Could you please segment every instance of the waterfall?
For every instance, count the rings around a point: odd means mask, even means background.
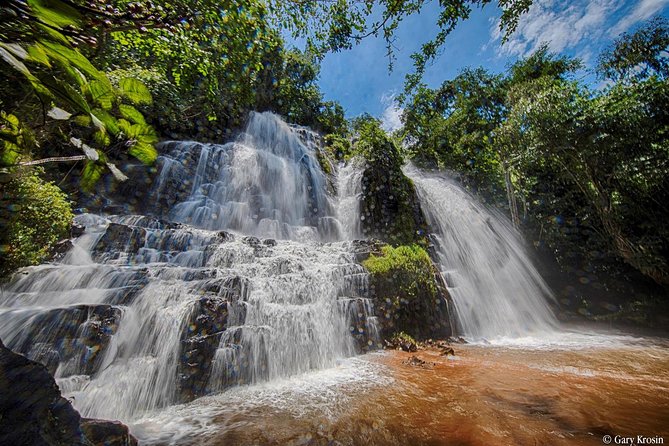
[[[508,338],[547,334],[556,330],[557,322],[547,302],[553,296],[528,256],[519,235],[504,216],[482,205],[443,173],[424,173],[410,164],[403,171],[414,182],[422,207],[432,231],[439,259],[440,266],[454,303],[455,311],[462,334],[473,340],[483,339]]]
[[[315,152],[317,136],[308,129],[291,127],[274,114],[252,112],[246,130],[233,142],[221,145],[186,142],[177,143],[171,153],[161,157],[168,174],[157,181],[156,198],[162,194],[168,179],[180,170],[191,169],[186,176],[192,184],[189,196],[174,205],[168,215],[171,220],[209,229],[228,229],[263,237],[298,240],[340,240],[339,223],[334,217],[334,199],[328,194],[326,177],[319,165]],[[197,164],[193,173],[192,164]]]
[[[83,213],[75,221],[86,228],[67,255],[59,261],[24,269],[0,289],[0,336],[8,347],[46,365],[55,376],[60,387],[84,416],[132,421],[152,411],[234,386],[273,380],[335,365],[340,360],[379,344],[376,320],[368,294],[367,273],[357,261],[351,242],[343,240],[336,210],[337,199],[316,159],[314,135],[307,130],[289,126],[272,113],[252,113],[246,131],[234,142],[222,145],[185,142],[172,143],[172,152],[163,156],[151,195],[158,205],[173,200],[174,204],[165,213],[169,220],[140,215],[97,216]]]
[[[362,187],[362,179],[365,165],[364,159],[358,158],[354,158],[346,164],[341,165],[338,172],[337,181],[338,200],[336,208],[337,217],[341,224],[343,235],[348,239],[356,239],[363,238],[361,226],[361,200],[363,192]]]

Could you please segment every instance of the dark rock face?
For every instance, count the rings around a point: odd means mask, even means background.
[[[190,319],[185,327],[182,336],[182,353],[177,373],[179,377],[178,383],[180,396],[182,401],[188,401],[207,393],[207,385],[210,375],[214,357],[220,342],[221,334],[226,328],[228,320],[228,301],[220,297],[208,296],[200,299],[195,306]]]
[[[66,254],[73,246],[72,240],[66,239],[65,240],[61,240],[51,247],[50,256],[52,261],[58,261],[63,259]]]
[[[74,446],[83,445],[134,446],[138,443],[129,433],[127,427],[121,424],[97,420],[82,420],[78,412],[71,406],[70,402],[61,396],[60,391],[54,380],[45,367],[7,349],[0,340],[0,444],[18,446]]]
[[[82,373],[90,375],[98,370],[103,357],[112,335],[116,332],[121,313],[119,309],[110,305],[80,305],[59,309],[55,309],[36,315],[32,325],[34,330],[29,337],[23,337],[23,342],[13,346],[15,350],[44,365],[51,374],[55,372],[60,363],[65,364],[66,369],[78,374]]]
[[[397,161],[393,155],[396,151],[391,141],[387,141],[387,147],[377,147],[379,155],[367,158],[367,165],[362,178],[362,184],[363,194],[361,206],[361,211],[364,218],[362,222],[362,232],[368,238],[376,238],[394,245],[409,244],[424,239],[427,232],[427,224],[424,216],[413,184],[403,173],[401,169],[401,162]]]
[[[375,276],[371,278],[370,290],[374,303],[375,312],[378,317],[381,336],[386,339],[399,332],[405,332],[419,340],[431,338],[448,338],[451,334],[448,307],[450,296],[439,273],[435,269],[433,278],[435,287],[422,287],[418,294],[411,296],[403,292],[402,288],[405,279],[401,275]]]
[[[136,253],[143,245],[146,238],[146,232],[145,228],[124,225],[115,223],[110,223],[105,233],[95,247],[96,254],[116,253],[127,252]]]
[[[431,338],[448,338],[451,334],[449,311],[449,303],[451,299],[445,284],[443,278],[426,250],[416,245],[394,248],[378,243],[358,242],[358,256],[367,256],[361,263],[370,271],[369,284],[369,296],[373,301],[375,313],[378,319],[378,326],[381,337],[387,340],[398,334],[403,332],[419,340]]]

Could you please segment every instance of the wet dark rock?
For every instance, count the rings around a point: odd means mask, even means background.
[[[76,238],[84,234],[86,228],[82,225],[76,224],[78,223],[73,223],[71,229],[70,234],[72,238]]]
[[[441,355],[444,356],[455,356],[455,352],[453,348],[449,346],[448,346],[441,348]]]
[[[413,355],[409,359],[402,362],[403,364],[418,367],[431,369],[435,366],[435,362],[428,362],[424,360],[423,360],[417,356]]]
[[[264,241],[263,239],[263,244],[271,247],[276,246],[277,243],[276,240],[272,239],[265,239]]]
[[[179,377],[178,390],[182,401],[189,401],[205,394],[215,354],[219,344],[222,332],[226,329],[228,321],[228,301],[219,297],[206,296],[201,298],[195,305],[188,323],[184,328],[182,336],[182,351],[177,373]]]
[[[66,239],[58,242],[52,246],[50,252],[50,256],[52,261],[57,261],[62,260],[69,250],[72,249],[73,245],[72,241],[70,239]]]
[[[32,360],[42,363],[53,374],[60,363],[69,363],[65,370],[66,375],[77,374],[93,374],[98,370],[105,352],[113,335],[116,331],[121,317],[121,310],[110,305],[78,305],[65,308],[55,309],[36,315],[32,323],[32,332],[27,336],[21,337],[22,341],[11,347],[16,351],[27,356]]]
[[[94,252],[98,254],[102,253],[135,252],[143,245],[146,237],[146,230],[143,228],[130,226],[114,223],[110,223],[105,233],[100,239],[94,248]]]
[[[218,237],[220,242],[224,242],[233,241],[234,239],[234,235],[226,231],[219,231],[218,233]]]
[[[355,258],[358,263],[361,263],[368,258],[373,254],[380,255],[381,251],[381,247],[385,244],[379,240],[375,239],[368,239],[366,240],[354,240],[350,242],[350,252],[355,255]]]
[[[96,420],[83,420],[67,399],[63,398],[55,381],[44,366],[6,348],[0,339],[0,444],[18,446],[77,446],[81,445],[132,446],[137,445],[136,439],[129,434],[127,427],[119,423]],[[95,426],[92,430],[86,425]]]
[[[298,260],[291,258],[282,257],[278,257],[274,259],[273,258],[271,263],[268,268],[268,275],[280,275],[294,273],[299,272],[304,270],[304,265]]]
[[[400,350],[407,352],[418,352],[418,345],[416,341],[412,338],[402,333],[393,336],[388,340],[385,341],[386,348]]]
[[[231,302],[247,301],[248,297],[248,293],[250,289],[249,279],[241,276],[231,276],[224,278],[221,282],[221,288],[219,295],[223,298]]]
[[[401,265],[392,268],[387,271],[371,274],[369,280],[369,297],[374,301],[374,310],[378,318],[381,338],[388,339],[396,333],[403,332],[419,340],[434,338],[448,338],[451,334],[449,311],[450,295],[441,275],[431,260],[427,258],[426,262],[406,268]],[[408,288],[407,284],[415,284]]]
[[[467,341],[462,337],[449,337],[448,340],[451,343],[463,344],[467,344]]]
[[[114,446],[135,446],[138,444],[135,438],[129,434],[128,427],[120,422],[83,418],[81,421],[81,430],[86,439],[95,445]]]
[[[247,236],[242,238],[242,242],[250,246],[255,247],[259,246],[261,242],[260,241],[257,237],[251,236]]]

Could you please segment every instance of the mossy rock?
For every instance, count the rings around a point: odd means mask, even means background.
[[[370,284],[371,296],[374,300],[375,311],[379,320],[381,336],[388,339],[397,332],[403,332],[416,339],[425,339],[433,337],[448,337],[451,333],[448,314],[448,304],[449,296],[442,279],[425,249],[417,244],[395,247],[386,245],[381,248],[381,255],[372,254],[362,265],[370,272]]]
[[[373,120],[362,126],[355,149],[356,153],[366,159],[366,166],[362,179],[363,193],[361,207],[362,218],[361,229],[366,238],[376,238],[396,246],[415,243],[427,246],[427,223],[421,209],[414,185],[402,172],[403,159],[399,150],[393,142]]]

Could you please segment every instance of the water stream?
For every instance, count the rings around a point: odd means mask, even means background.
[[[337,202],[349,199],[332,194],[315,155],[314,134],[304,129],[289,126],[275,115],[252,113],[247,129],[235,142],[220,145],[180,142],[162,161],[163,168],[152,195],[158,199],[183,171],[194,168],[190,191],[168,211],[169,221],[138,215],[107,216],[79,215],[75,221],[87,229],[61,261],[26,269],[3,288],[0,297],[0,336],[9,347],[48,365],[65,394],[74,398],[76,408],[85,416],[128,421],[173,404],[232,387],[272,381],[327,368],[379,342],[372,305],[367,295],[367,273],[357,262],[336,215]]]
[[[425,173],[409,164],[403,171],[414,182],[425,214],[432,231],[441,269],[453,300],[461,334],[473,340],[549,335],[557,330],[557,322],[548,304],[552,294],[531,261],[522,243],[521,237],[513,228],[507,218],[483,206],[443,173]]]
[[[430,227],[440,266],[454,303],[460,332],[473,343],[457,347],[454,358],[430,350],[417,353],[427,364],[415,367],[404,352],[358,354],[380,343],[366,274],[356,258],[353,240],[360,237],[363,162],[357,159],[339,167],[335,179],[325,176],[316,156],[318,136],[307,129],[291,126],[269,113],[252,113],[246,130],[233,142],[223,145],[173,141],[165,145],[151,197],[154,216],[80,214],[75,221],[86,228],[62,260],[25,269],[0,289],[0,336],[8,347],[48,366],[62,390],[84,416],[122,420],[144,444],[166,445],[219,444],[326,445],[339,444],[414,445],[543,444],[599,444],[603,433],[668,435],[669,356],[666,341],[567,329],[558,325],[548,305],[552,295],[529,259],[520,238],[504,217],[484,207],[445,176],[425,173],[409,165],[404,172],[413,180]]]

